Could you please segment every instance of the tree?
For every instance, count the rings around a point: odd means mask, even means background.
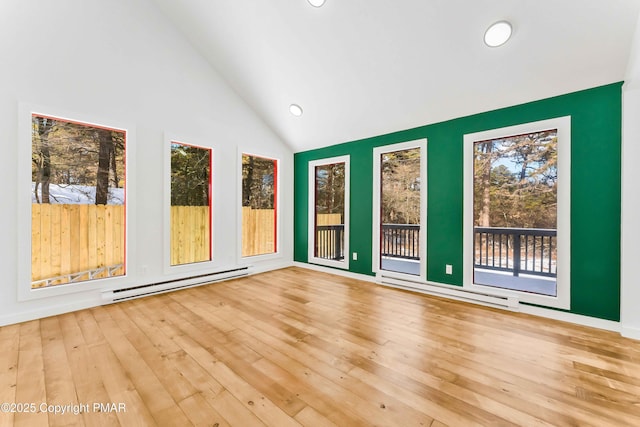
[[[108,200],[109,176],[112,154],[114,150],[114,146],[111,134],[111,131],[103,129],[96,129],[94,132],[94,137],[97,141],[99,147],[98,152],[98,165],[96,177],[96,192],[95,205],[106,205]]]
[[[254,209],[274,209],[275,182],[276,176],[276,160],[243,154],[242,159],[242,175],[243,179],[242,184],[242,206]]]
[[[316,187],[316,214],[339,214],[344,215],[345,192],[345,163],[337,163],[327,165],[317,166],[315,171]]]
[[[526,228],[556,228],[557,188],[557,139],[555,130],[541,132],[476,143],[474,163],[474,212],[475,224],[479,226]],[[492,144],[491,150],[485,146],[488,142]]]
[[[494,150],[494,141],[484,141],[486,142],[477,143],[481,154],[476,162],[477,168],[477,174],[482,191],[480,198],[481,202],[481,208],[479,214],[478,224],[482,227],[488,227],[490,223],[491,205],[491,196],[490,192],[491,186],[491,174],[492,166],[496,156]]]
[[[383,223],[409,224],[420,224],[420,189],[422,184],[420,180],[420,149],[402,150],[383,154],[381,161],[381,196],[382,200],[381,213],[381,219]]]
[[[210,150],[208,149],[175,143],[171,147],[171,204],[175,206],[209,206],[210,202],[209,197],[210,173]]]
[[[49,135],[55,124],[55,121],[49,118],[35,116],[32,124],[34,132],[33,138],[35,147],[32,151],[32,162],[37,171],[36,174],[35,187],[36,199],[38,203],[50,203],[50,195],[49,191],[51,176],[51,155],[49,139]],[[41,191],[42,197],[38,201],[38,187],[41,186]]]
[[[51,184],[61,187],[73,185],[77,187],[76,191],[85,191],[87,196],[92,198],[95,204],[108,204],[110,199],[109,188],[117,188],[121,186],[121,178],[124,174],[125,132],[35,115],[32,118],[32,178],[34,185],[36,203],[47,203],[58,202],[49,190]],[[95,196],[92,196],[92,187],[95,188]]]

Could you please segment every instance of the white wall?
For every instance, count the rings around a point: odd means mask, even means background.
[[[291,151],[247,106],[169,23],[149,0],[55,0],[1,0],[0,5],[0,179],[1,187],[0,212],[0,325],[59,313],[100,304],[99,290],[76,292],[69,295],[19,302],[17,289],[19,277],[18,246],[31,238],[18,228],[23,218],[30,218],[29,206],[20,202],[19,192],[29,190],[19,178],[18,168],[29,168],[29,164],[19,164],[19,106],[25,103],[51,109],[52,114],[62,111],[98,118],[105,124],[126,124],[135,130],[135,139],[127,146],[135,154],[136,162],[128,165],[129,188],[133,210],[128,218],[130,259],[127,278],[107,280],[109,287],[156,282],[170,278],[164,275],[163,198],[165,133],[209,142],[214,149],[215,235],[216,267],[227,268],[237,265],[238,154],[239,150],[280,158],[281,257],[257,267],[264,269],[290,264],[292,260],[293,186],[293,156]]]
[[[621,334],[640,340],[640,270],[639,266],[640,254],[640,108],[640,17],[639,17],[623,91],[623,146],[622,169],[622,227],[621,288]]]

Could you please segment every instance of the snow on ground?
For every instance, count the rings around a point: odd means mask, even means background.
[[[96,187],[92,186],[72,185],[66,185],[50,184],[49,192],[50,194],[50,202],[53,204],[95,204],[95,199]],[[120,205],[124,204],[125,193],[123,188],[109,188],[108,205]],[[32,199],[32,203],[37,203],[35,195],[35,183],[32,183],[31,189]],[[38,194],[41,198],[41,187],[38,187]]]

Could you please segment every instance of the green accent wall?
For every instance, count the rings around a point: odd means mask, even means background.
[[[295,154],[294,213],[294,260],[307,263],[308,257],[308,161],[342,155],[351,155],[350,252],[358,252],[358,261],[349,260],[351,272],[372,275],[372,225],[373,147],[427,138],[427,281],[462,286],[463,261],[463,135],[471,133],[569,115],[572,123],[571,166],[571,312],[619,322],[620,312],[621,139],[622,101],[622,82],[582,91],[402,131]],[[445,275],[445,264],[453,264],[453,275]]]

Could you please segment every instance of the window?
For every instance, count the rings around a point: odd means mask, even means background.
[[[242,153],[242,256],[247,257],[260,255],[273,254],[277,252],[277,222],[278,160]]]
[[[426,281],[426,171],[427,141],[423,139],[378,147],[373,150],[373,208],[373,271],[377,274],[404,279]]]
[[[309,193],[310,197],[309,206],[309,262],[348,269],[349,249],[349,156],[343,156],[315,161],[309,163]]]
[[[31,285],[32,289],[45,288],[124,275],[126,270],[125,263],[126,200],[125,185],[126,181],[125,166],[126,131],[37,114],[31,114]]]
[[[465,235],[465,249],[470,273],[468,277],[470,286],[503,290],[517,294],[521,300],[555,307],[568,308],[569,298],[569,235],[570,127],[569,118],[562,118],[465,136],[466,185],[469,191],[465,205],[467,228]]]
[[[211,217],[212,213],[211,188],[212,150],[172,141],[170,146],[171,168],[170,242],[170,265],[174,266],[211,260]]]

